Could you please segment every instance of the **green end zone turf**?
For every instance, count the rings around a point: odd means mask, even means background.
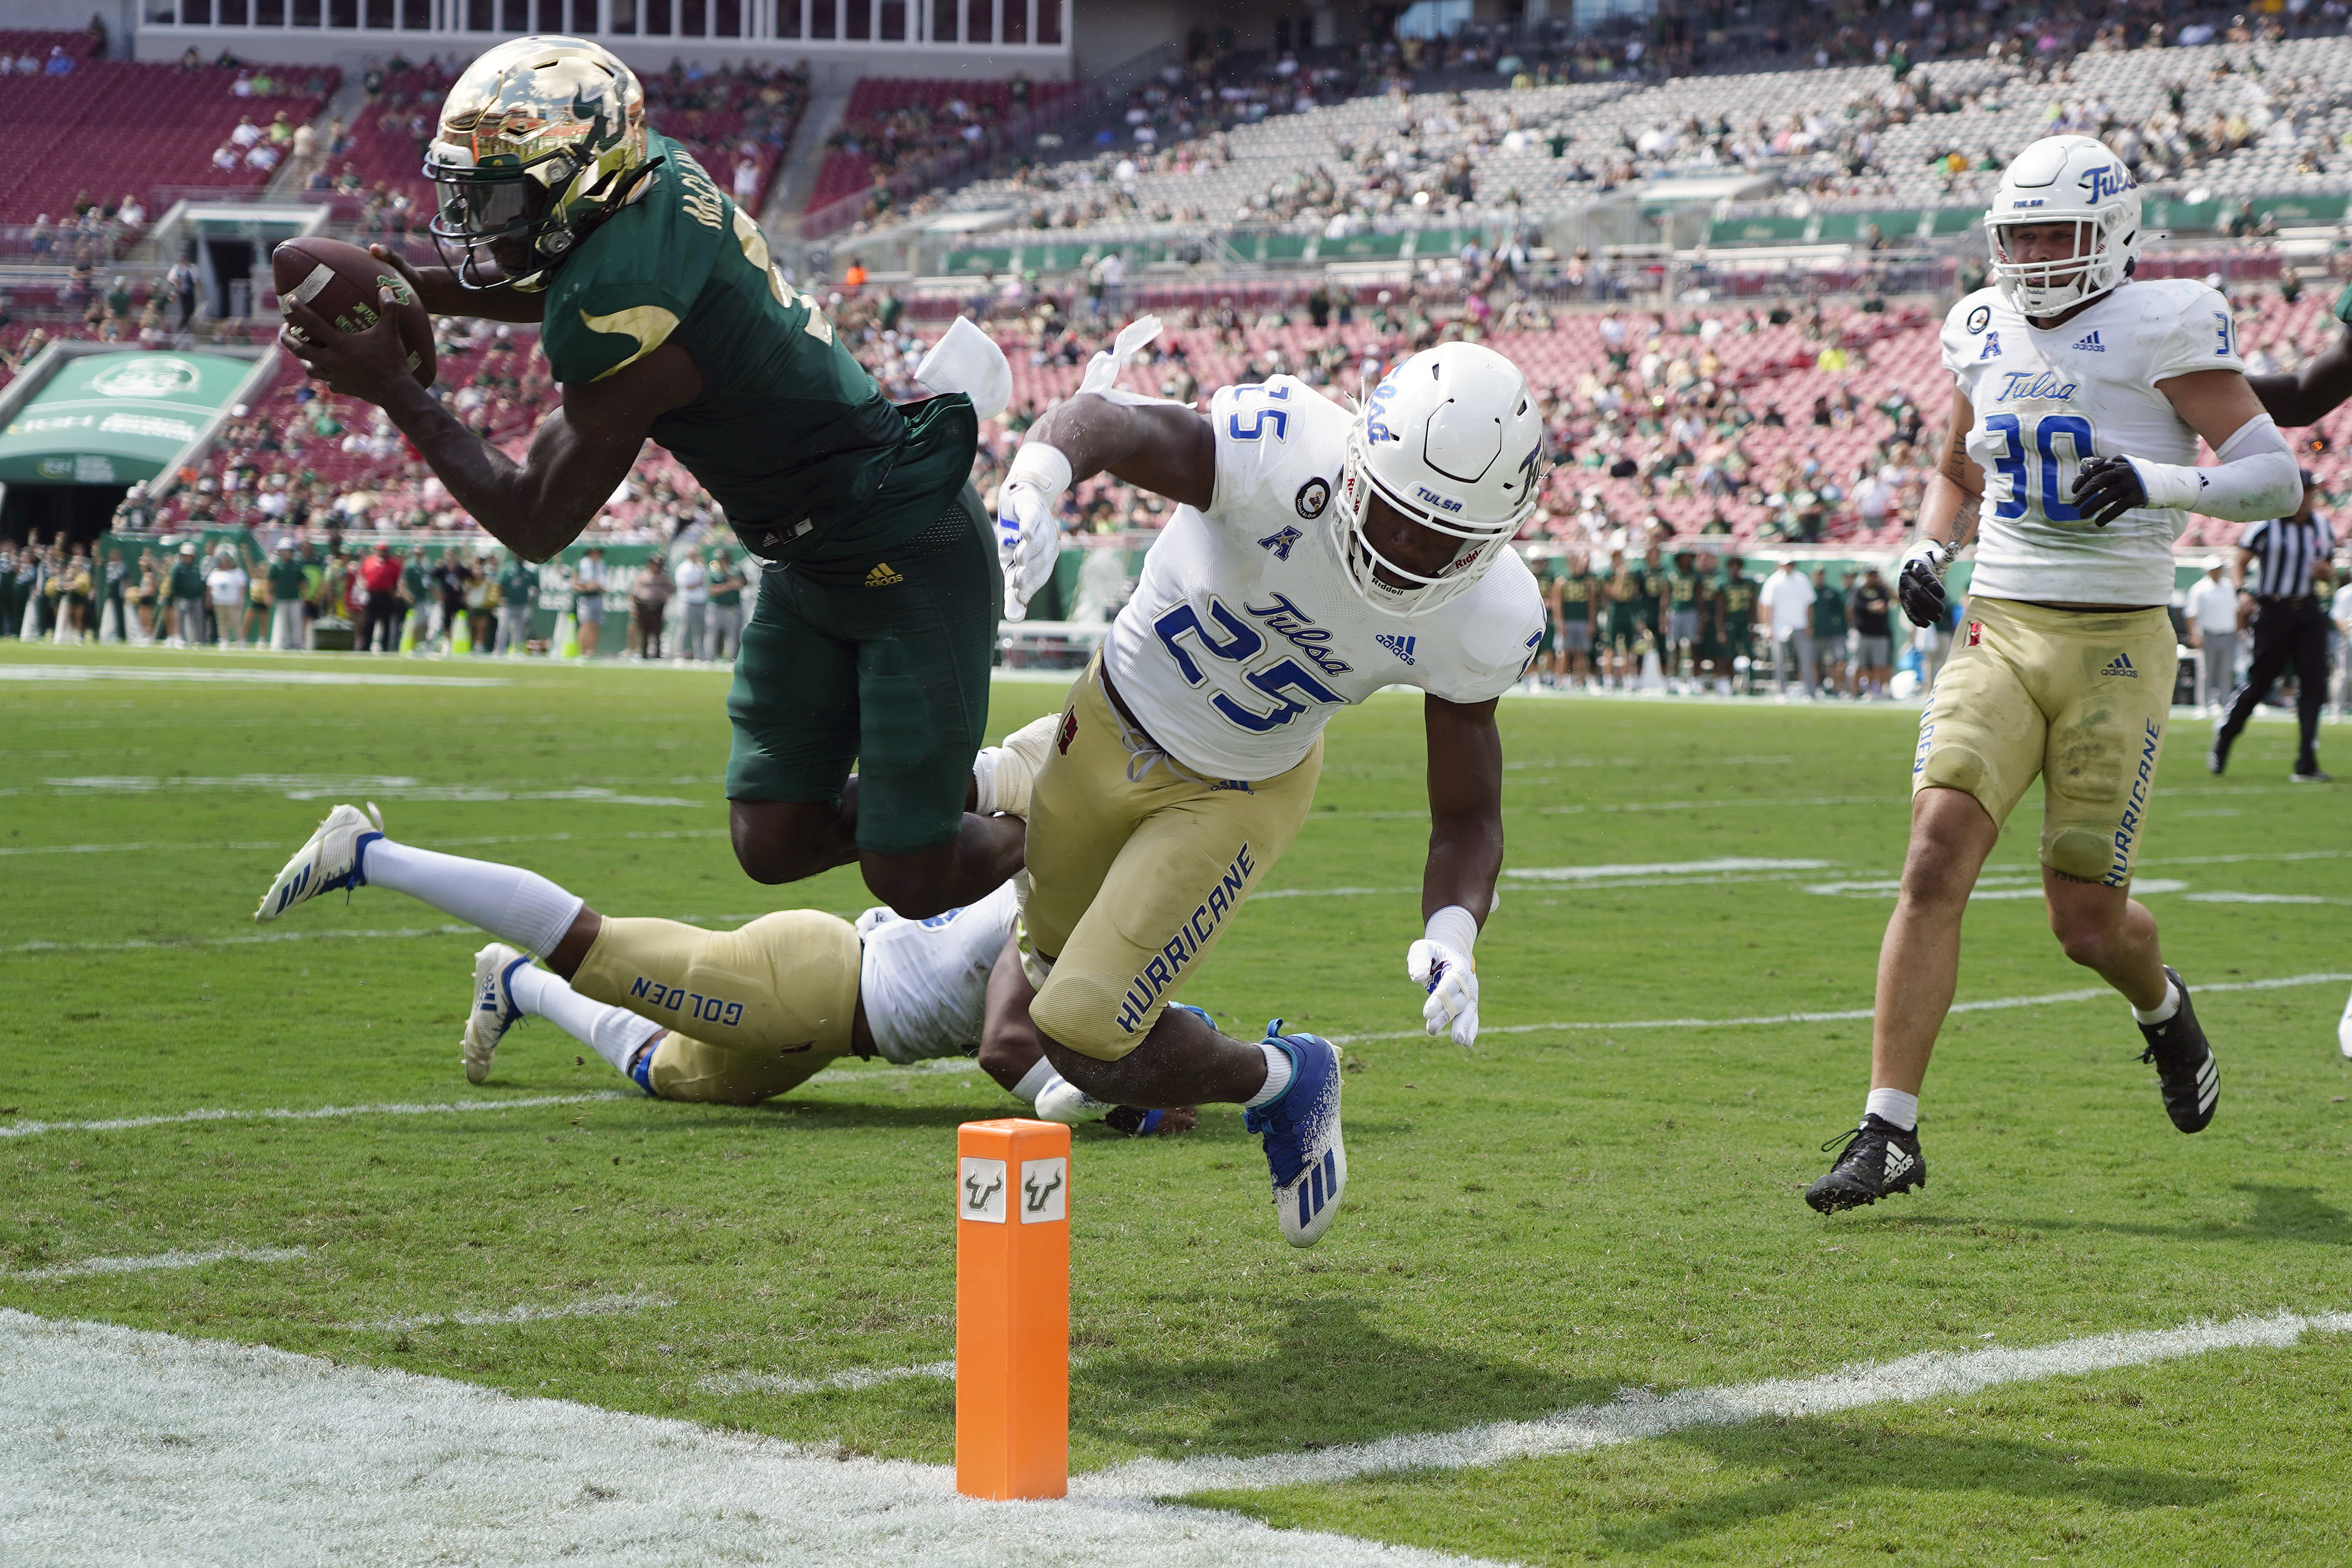
[[[2292,729],[2257,724],[2219,781],[2201,771],[2206,724],[2176,720],[2145,844],[2142,883],[2220,1054],[2221,1113],[2194,1139],[2171,1131],[2119,998],[1959,1013],[1948,1028],[1923,1103],[1927,1190],[1825,1221],[1798,1198],[1865,1088],[1868,1020],[1561,1029],[1865,1009],[1906,825],[1912,712],[1658,702],[1506,701],[1507,866],[1503,903],[1479,948],[1486,1033],[1472,1052],[1423,1038],[1404,968],[1426,836],[1418,702],[1390,695],[1336,720],[1314,821],[1185,995],[1244,1034],[1276,1014],[1349,1045],[1349,1207],[1317,1249],[1284,1246],[1237,1110],[1212,1109],[1193,1136],[1137,1144],[1081,1128],[1073,1169],[1073,1466],[1308,1451],[1686,1388],[1823,1374],[1846,1364],[2275,1312],[2352,1311],[2352,1079],[2333,1041],[2346,982],[2231,991],[2205,988],[2352,969],[2344,793],[2287,785]],[[9,1026],[0,1112],[0,1307],[299,1351],[932,1463],[952,1457],[952,1385],[932,1375],[823,1385],[834,1374],[931,1366],[952,1354],[952,1127],[1015,1105],[978,1073],[856,1068],[752,1111],[650,1103],[544,1021],[510,1034],[488,1085],[465,1085],[456,1051],[478,936],[404,898],[368,889],[255,926],[252,903],[329,804],[373,798],[404,841],[530,865],[611,912],[731,924],[793,904],[853,915],[868,902],[850,873],[778,891],[741,877],[725,838],[723,675],[521,663],[97,654],[0,643],[0,1001]],[[2342,1341],[2293,1349],[2248,1351],[1812,1419],[1679,1433],[1590,1455],[1207,1499],[1282,1522],[1525,1561],[1902,1559],[2319,1560],[2344,1553]],[[2010,829],[1967,931],[1959,997],[1979,1002],[2096,988],[2056,951],[2033,888],[2037,790]],[[498,1103],[541,1101],[506,1111],[190,1121],[9,1134],[10,1127],[186,1113]],[[82,1273],[87,1261],[242,1248],[300,1255]],[[992,735],[1054,706],[1058,685],[1000,685]],[[331,685],[212,679],[293,668]],[[351,674],[498,684],[345,685]]]

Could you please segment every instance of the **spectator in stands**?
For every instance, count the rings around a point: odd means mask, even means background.
[[[61,76],[71,74],[76,68],[76,60],[59,45],[52,45],[45,68],[45,74],[51,76]]]
[[[275,170],[280,160],[279,152],[267,141],[254,143],[246,154],[245,162],[248,168],[266,173]]]
[[[1804,578],[1794,557],[1783,559],[1774,573],[1767,580],[1759,597],[1772,652],[1773,679],[1777,694],[1786,701],[1790,674],[1796,675],[1800,696],[1811,697],[1817,683],[1816,657],[1811,632],[1813,584]]]
[[[234,173],[239,166],[240,160],[237,149],[229,143],[226,142],[215,150],[210,162],[216,170],[228,173]]]
[[[271,610],[270,648],[274,651],[300,651],[308,646],[306,613],[310,584],[308,570],[296,555],[296,542],[291,536],[281,536],[276,542],[266,573]]]
[[[539,585],[538,569],[519,556],[509,553],[497,578],[498,610],[495,653],[520,655],[526,651]]]
[[[203,580],[219,646],[242,646],[246,641],[250,608],[251,578],[232,549],[224,545],[215,551],[211,570]]]
[[[228,138],[229,142],[241,152],[256,144],[262,140],[265,134],[262,129],[255,124],[249,116],[241,116],[236,126],[233,130]]]
[[[674,589],[658,550],[646,563],[630,592],[634,621],[633,652],[642,660],[660,659],[664,617]]]
[[[116,210],[116,220],[126,231],[134,232],[145,225],[147,211],[133,193],[126,192]]]

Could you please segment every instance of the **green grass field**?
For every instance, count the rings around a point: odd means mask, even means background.
[[[1081,1128],[1074,1164],[1072,1465],[1299,1452],[1893,1358],[2268,1313],[2352,1311],[2352,1072],[2334,1047],[2342,982],[2200,993],[2223,1073],[2220,1117],[2195,1139],[2169,1128],[2124,1004],[2110,997],[1956,1014],[1923,1097],[1927,1190],[1826,1221],[1798,1198],[1866,1087],[1867,1019],[1634,1026],[1863,1009],[1904,843],[1913,713],[1896,709],[1507,699],[1508,877],[1480,950],[1486,1034],[1469,1053],[1416,1035],[1419,994],[1403,980],[1424,838],[1418,703],[1391,695],[1338,718],[1314,819],[1185,995],[1244,1033],[1276,1014],[1349,1044],[1348,1209],[1311,1252],[1282,1244],[1238,1111],[1213,1108],[1192,1136],[1136,1144]],[[396,895],[368,890],[255,927],[253,902],[328,804],[373,798],[403,840],[533,866],[608,911],[727,925],[795,904],[852,915],[868,901],[850,873],[766,890],[739,873],[725,839],[723,677],[621,667],[74,653],[5,643],[0,660],[0,1030],[11,1071],[0,1098],[0,1308],[257,1344],[930,1464],[952,1457],[952,1385],[931,1377],[783,1393],[775,1383],[951,1356],[953,1126],[1015,1105],[978,1073],[855,1069],[751,1111],[647,1102],[544,1022],[510,1036],[488,1085],[464,1084],[456,1049],[478,936]],[[1533,1562],[2317,1563],[2352,1559],[2352,1342],[2320,1334],[2290,1348],[2252,1349],[1822,1416],[1698,1427],[1596,1452],[1194,1497],[1273,1521],[1485,1558]],[[2219,781],[2200,768],[2206,724],[2175,724],[2139,869],[2171,961],[2195,988],[2352,970],[2346,790],[2290,787],[2291,729],[2258,724]],[[1969,920],[1963,1002],[2095,988],[2050,940],[2034,882],[2038,789],[2013,821]],[[597,1095],[498,1112],[205,1120],[24,1132],[32,1123]],[[278,1249],[199,1267],[68,1273],[79,1261],[218,1249]],[[996,732],[1058,705],[1058,685],[1001,684]],[[495,681],[466,685],[334,684],[352,674]]]

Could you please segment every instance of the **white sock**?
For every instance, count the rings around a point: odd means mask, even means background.
[[[524,1014],[546,1019],[585,1045],[619,1071],[626,1075],[639,1047],[666,1031],[665,1027],[617,1007],[600,1003],[576,993],[565,980],[547,970],[527,966],[516,970],[508,984],[516,1005]]]
[[[1886,1088],[1873,1088],[1867,1094],[1864,1115],[1875,1114],[1883,1120],[1905,1131],[1914,1130],[1916,1126],[1918,1102],[1917,1095]]]
[[[1270,1040],[1258,1041],[1265,1056],[1267,1069],[1265,1081],[1258,1092],[1244,1103],[1244,1108],[1255,1109],[1276,1100],[1288,1089],[1294,1075],[1294,1063],[1288,1052]]]
[[[1023,1102],[1034,1105],[1044,1091],[1063,1081],[1047,1059],[1041,1057],[1009,1091],[1013,1095]]]
[[[421,850],[382,837],[366,841],[358,858],[362,884],[405,894],[542,958],[559,945],[585,902],[542,876],[522,869]]]
[[[2342,1054],[2347,1058],[2352,1058],[2352,997],[2348,997],[2343,1017],[2339,1024],[2339,1045]]]
[[[2180,1006],[2181,993],[2168,975],[2166,981],[2166,994],[2156,1009],[2145,1011],[2134,1007],[2132,1010],[2136,1020],[2144,1025],[2156,1025],[2168,1021],[2176,1015]]]

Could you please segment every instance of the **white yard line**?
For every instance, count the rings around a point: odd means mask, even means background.
[[[2186,894],[2184,901],[2193,903],[2251,904],[2339,905],[2352,904],[2352,899],[2305,894],[2283,894],[2227,891]]]
[[[373,1322],[335,1324],[341,1330],[359,1332],[401,1332],[416,1328],[446,1325],[483,1326],[593,1316],[620,1315],[670,1307],[675,1300],[638,1291],[622,1294],[610,1294],[555,1303],[522,1303],[505,1309],[395,1316]]]
[[[217,1249],[134,1256],[100,1257],[33,1269],[0,1272],[0,1278],[21,1281],[38,1281],[77,1277],[198,1268],[223,1261],[270,1263],[299,1260],[308,1256],[307,1248],[252,1248],[230,1246]]]
[[[1321,1532],[1280,1531],[1231,1514],[1117,1499],[990,1505],[954,1495],[951,1471],[552,1400],[520,1398],[457,1381],[354,1366],[267,1349],[0,1312],[0,1532],[11,1565],[79,1567],[100,1542],[107,1560],[255,1567],[339,1562],[445,1562],[535,1568],[552,1562],[643,1568],[727,1562],[790,1563],[797,1567],[1037,1568],[1129,1562],[1177,1568],[1442,1568],[1471,1560]]]
[[[1565,1021],[1503,1026],[1481,1024],[1480,1036],[1569,1031],[1741,1028],[1866,1019],[1874,1017],[1874,1009],[1866,1008],[1714,1019],[1688,1018],[1608,1021]],[[2000,1010],[2097,1000],[2121,1001],[2112,989],[2103,987],[2028,996],[1990,998],[1954,1003],[1949,1011],[1957,1013]],[[2244,981],[2195,983],[2191,994],[2200,996],[2221,992],[2259,991],[2352,981],[2352,972],[2330,972]],[[1425,1030],[1411,1030],[1328,1037],[1336,1043],[1419,1038]]]
[[[1534,1421],[1493,1423],[1444,1433],[1403,1436],[1316,1451],[1242,1458],[1140,1459],[1072,1479],[1073,1495],[1087,1497],[1176,1497],[1206,1490],[1252,1490],[1340,1481],[1381,1472],[1487,1466],[1519,1458],[1580,1452],[1655,1437],[1694,1427],[1735,1425],[1767,1417],[1808,1418],[1870,1406],[1963,1397],[1997,1385],[2148,1364],[2231,1349],[2293,1347],[2308,1333],[2352,1333],[2352,1312],[2252,1317],[2155,1331],[2116,1333],[2027,1348],[1990,1347],[1965,1352],[1932,1352],[1885,1364],[1858,1364],[1819,1376],[1683,1390],[1662,1396],[1629,1388],[1614,1404],[1582,1406]]]
[[[138,682],[181,682],[279,685],[470,687],[509,686],[516,684],[509,678],[426,675],[393,673],[333,672],[233,668],[227,669],[0,664],[0,681],[38,683],[113,680]]]
[[[384,929],[293,929],[245,933],[225,936],[128,940],[110,942],[76,942],[32,941],[0,950],[1,954],[100,953],[268,945],[313,940],[394,939],[451,935],[474,936],[479,933],[471,925],[446,924],[432,927]]]
[[[643,1098],[637,1092],[604,1091],[590,1093],[535,1096],[445,1103],[395,1103],[293,1109],[243,1109],[206,1108],[172,1113],[81,1121],[0,1123],[0,1140],[63,1132],[110,1132],[162,1125],[228,1121],[305,1121],[381,1115],[425,1115],[502,1111]]]

